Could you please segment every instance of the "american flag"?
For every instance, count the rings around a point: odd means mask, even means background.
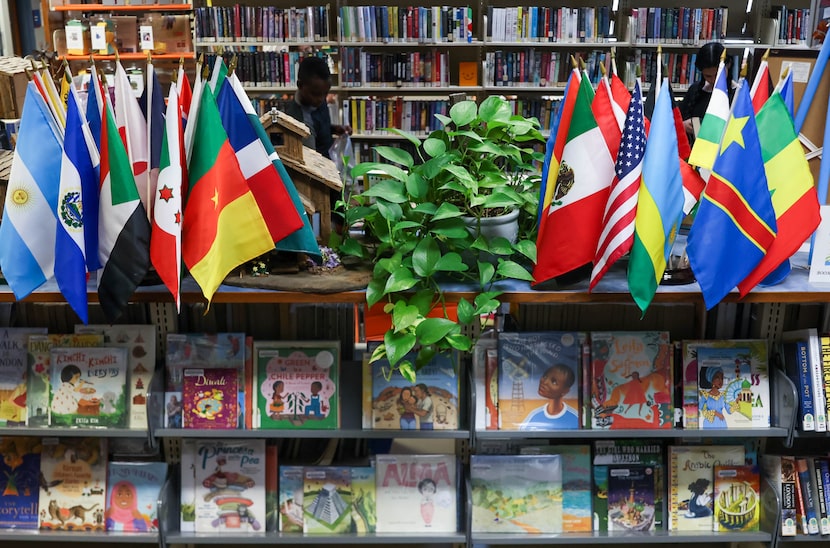
[[[634,237],[634,224],[646,141],[641,90],[638,79],[629,105],[615,166],[616,177],[613,181],[603,217],[603,228],[599,240],[590,281],[589,290],[593,289],[612,264],[631,249]]]

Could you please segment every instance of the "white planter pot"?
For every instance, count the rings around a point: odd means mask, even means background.
[[[519,210],[517,209],[506,214],[494,217],[484,217],[479,219],[472,217],[463,217],[462,219],[470,232],[474,237],[479,233],[488,241],[497,237],[504,237],[512,244],[516,242],[518,237],[518,224]]]

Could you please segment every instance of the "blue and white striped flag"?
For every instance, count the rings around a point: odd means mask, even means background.
[[[33,83],[29,82],[27,89],[22,118],[12,164],[10,178],[5,199],[3,219],[0,225],[0,267],[17,300],[22,299],[53,277],[55,260],[56,211],[57,207],[62,149],[62,137],[49,109]]]
[[[98,162],[98,154],[84,116],[80,111],[77,95],[73,85],[68,96],[66,126],[60,176],[60,185],[57,208],[57,226],[55,256],[55,277],[62,294],[84,324],[88,323],[88,303],[87,299],[84,224],[87,217],[85,189],[95,185],[95,166]]]

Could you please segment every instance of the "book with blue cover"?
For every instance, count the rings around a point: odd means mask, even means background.
[[[41,438],[8,436],[0,439],[0,494],[0,529],[38,529],[39,484],[40,472]]]

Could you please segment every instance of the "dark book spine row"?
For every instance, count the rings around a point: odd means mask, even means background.
[[[726,38],[727,30],[728,8],[724,7],[715,8],[663,7],[641,7],[632,9],[631,16],[631,22],[632,28],[629,34],[636,43],[686,44],[691,45],[697,45],[712,41],[720,41]]]
[[[426,133],[440,128],[442,124],[435,118],[435,114],[448,115],[449,102],[443,99],[435,100],[405,100],[401,97],[385,98],[370,98],[351,98],[343,102],[343,124],[352,126],[353,130],[359,134],[386,134],[386,128],[395,128],[414,133]]]
[[[438,43],[445,42],[472,42],[473,21],[471,7],[437,6],[417,7],[379,6],[341,6],[339,12],[340,40],[346,42],[382,42],[386,43],[399,42]]]
[[[345,47],[341,53],[341,85],[348,87],[373,86],[424,87],[435,87],[446,86],[450,84],[448,59],[448,53],[433,49],[425,51],[388,53],[390,52],[378,53],[367,52],[359,48]]]
[[[773,6],[771,15],[778,23],[778,30],[777,43],[781,45],[807,45],[810,31],[811,11],[809,8],[796,9],[781,5],[777,6]]]
[[[487,52],[485,56],[484,77],[484,86],[535,86],[539,87],[565,85],[572,68],[571,53],[559,51],[538,51],[532,48],[527,50],[497,50]],[[601,73],[600,65],[606,65],[606,71],[610,71],[608,51],[596,50],[590,52],[572,53],[577,58],[581,58],[584,63],[592,84],[596,85],[600,81]]]
[[[578,43],[603,42],[611,37],[612,12],[609,6],[572,8],[568,7],[495,7],[489,6],[487,14],[487,40],[494,42],[551,42]]]
[[[279,8],[272,6],[245,6],[237,4],[232,6],[195,7],[196,36],[198,40],[221,42],[289,42],[329,41],[329,5],[311,6],[304,8]]]
[[[326,54],[320,53],[316,54],[293,52],[253,51],[231,52],[227,51],[222,55],[228,65],[235,54],[237,60],[236,73],[243,85],[253,87],[259,86],[266,87],[282,86],[289,87],[296,87],[296,75],[299,64],[303,57],[314,55],[326,58]],[[217,54],[212,53],[207,55],[205,62],[212,67]]]

